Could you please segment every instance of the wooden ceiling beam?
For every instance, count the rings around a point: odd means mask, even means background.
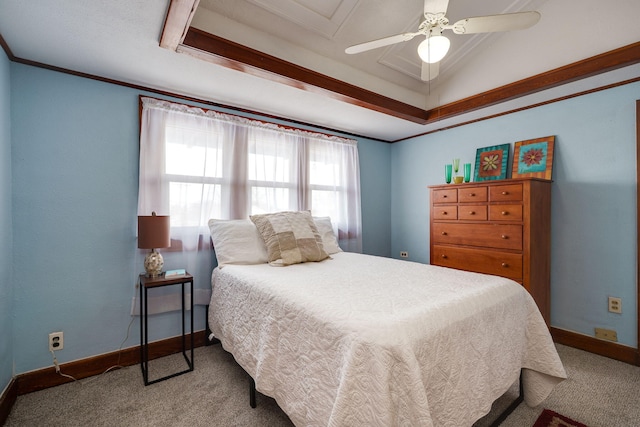
[[[167,49],[174,51],[183,41],[199,3],[200,0],[171,0],[165,20],[160,40],[160,46]]]
[[[187,53],[216,64],[291,86],[306,91],[322,94],[352,104],[421,124],[427,123],[427,112],[419,108],[350,84],[250,48],[192,27],[188,31],[182,45],[178,47],[178,52]]]
[[[431,123],[511,100],[579,80],[624,67],[640,63],[640,41],[614,50],[543,73],[460,100],[429,111],[429,118],[427,122]]]

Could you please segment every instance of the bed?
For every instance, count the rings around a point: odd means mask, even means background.
[[[221,263],[212,273],[212,291],[208,320],[212,333],[254,381],[258,391],[274,398],[296,426],[469,426],[490,411],[492,402],[505,393],[521,374],[525,403],[536,407],[566,375],[545,323],[531,296],[517,283],[505,278],[386,258],[338,251],[319,262],[304,262],[277,268],[268,263],[246,264]]]

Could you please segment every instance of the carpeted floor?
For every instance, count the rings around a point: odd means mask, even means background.
[[[256,410],[249,407],[248,376],[219,345],[198,348],[195,352],[195,371],[146,387],[143,384],[139,366],[132,366],[90,378],[19,397],[5,425],[9,427],[24,426],[229,426],[291,427],[292,423],[272,399],[258,394]],[[544,408],[548,408],[591,427],[621,427],[640,426],[640,368],[564,346],[559,345],[558,350],[569,376],[569,380],[562,382],[539,408],[529,408],[523,402],[501,426],[505,427],[532,427]],[[180,354],[150,362],[150,379],[182,369],[185,363]],[[474,427],[484,427],[489,425],[497,413],[513,399],[512,394],[498,400],[488,416],[476,423]]]
[[[539,407],[531,408],[523,403],[514,412],[501,426],[506,427],[516,427],[533,426],[544,407],[591,427],[625,427],[640,426],[640,406],[637,399],[640,394],[640,367],[635,366],[565,346],[557,345],[558,351],[568,375],[568,379],[559,384],[547,399]],[[473,427],[488,426],[484,418]],[[515,388],[512,388],[511,393],[515,393]],[[496,404],[500,404],[501,398]]]
[[[544,409],[542,413],[536,421],[533,427],[589,427],[585,425],[548,409]]]

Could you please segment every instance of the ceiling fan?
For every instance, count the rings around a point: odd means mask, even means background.
[[[344,51],[348,54],[354,54],[410,40],[419,35],[425,36],[425,40],[418,45],[418,53],[422,61],[421,80],[426,81],[432,80],[439,74],[439,61],[447,54],[450,44],[449,40],[441,34],[443,30],[451,30],[456,34],[468,34],[509,31],[529,28],[538,22],[540,18],[540,13],[533,11],[465,18],[450,25],[446,16],[449,0],[425,0],[424,7],[424,20],[419,26],[417,32],[400,34],[351,46]]]

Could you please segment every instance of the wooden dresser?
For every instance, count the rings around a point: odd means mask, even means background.
[[[430,186],[430,263],[436,265],[502,276],[518,281],[532,295],[548,326],[550,314],[550,271],[551,181],[531,178]]]

